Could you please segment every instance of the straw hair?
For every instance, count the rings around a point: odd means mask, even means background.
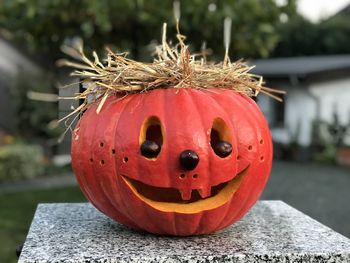
[[[115,53],[107,47],[107,57],[102,62],[94,51],[92,54],[93,60],[89,59],[85,54],[81,45],[74,48],[65,46],[62,50],[76,61],[64,60],[59,60],[57,64],[71,67],[75,69],[71,75],[80,78],[86,87],[85,91],[70,99],[82,99],[84,102],[70,114],[63,119],[65,119],[72,115],[83,111],[94,101],[100,100],[97,112],[98,114],[108,96],[118,93],[127,96],[128,94],[146,92],[150,90],[161,88],[185,88],[204,89],[208,90],[213,89],[227,89],[246,94],[249,96],[257,96],[259,92],[265,93],[275,99],[281,101],[281,97],[277,96],[285,92],[269,88],[263,86],[264,82],[262,77],[251,73],[250,72],[253,66],[248,66],[242,59],[232,63],[226,55],[223,63],[215,63],[207,62],[204,49],[201,54],[190,54],[189,47],[184,43],[185,37],[180,34],[178,23],[177,24],[177,45],[173,46],[166,41],[166,23],[163,27],[163,32],[162,43],[155,48],[154,62],[150,63],[139,62],[128,58],[126,53]]]

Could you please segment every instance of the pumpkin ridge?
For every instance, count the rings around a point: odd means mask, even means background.
[[[89,143],[88,141],[89,149],[89,155],[95,160],[94,148],[93,143],[95,142],[96,130],[97,126],[94,126],[89,129],[85,130],[84,134],[86,135],[89,134],[90,131],[92,139]],[[95,163],[91,163],[91,174],[88,178],[90,182],[91,181],[94,182],[94,186],[95,186],[100,190],[97,192],[101,193],[101,188],[95,178],[95,165],[96,161],[93,162]],[[98,123],[98,119],[97,116],[94,116],[94,112],[90,112],[90,118],[96,119]],[[93,198],[95,201],[95,202],[99,203],[96,199],[94,195]],[[103,198],[104,200],[105,196],[103,195],[101,195]],[[89,144],[90,142],[90,146]]]
[[[260,109],[255,102],[254,102],[249,98],[245,97],[247,96],[243,94],[235,94],[244,98],[245,100],[243,101],[236,99],[236,105],[242,109],[246,109],[245,103],[249,103],[250,105],[254,110],[248,111],[253,113],[252,115],[246,114],[246,111],[243,111],[246,115],[244,119],[249,123],[249,126],[253,128],[255,134],[259,134],[263,135],[264,133],[260,131],[256,125],[253,124],[258,123],[259,120],[264,119],[262,115],[258,116],[255,112],[256,111],[260,111]],[[241,205],[241,209],[239,209],[236,213],[235,217],[237,218],[241,218],[245,212],[246,211],[257,201],[253,202],[251,201],[255,199],[251,193],[257,189],[258,188],[250,188],[249,190],[249,194],[245,195],[245,200],[243,201],[243,205]],[[254,165],[251,169],[251,171],[249,171],[255,175],[253,176],[248,176],[249,178],[245,180],[253,181],[256,181],[256,177],[254,171]],[[255,141],[256,139],[255,145],[259,145],[258,141],[257,136],[254,136]],[[265,182],[261,184],[266,184],[268,177],[267,175]],[[267,126],[267,123],[263,123],[265,124],[261,126]],[[227,217],[223,221],[223,222],[227,221]],[[225,224],[229,226],[230,222]],[[256,154],[257,155],[258,153],[258,148]],[[266,173],[269,174],[269,171]],[[248,206],[246,205],[249,204]]]
[[[93,165],[93,169],[94,173],[93,177],[95,181],[98,186],[102,191],[104,199],[110,206],[114,208],[113,211],[114,211],[113,215],[119,220],[123,223],[129,224],[133,227],[140,227],[133,223],[133,221],[128,218],[124,216],[119,212],[119,208],[115,206],[115,203],[111,199],[110,194],[105,194],[106,192],[110,193],[110,189],[113,193],[113,188],[111,190],[110,188],[111,185],[109,176],[107,176],[108,181],[104,185],[105,179],[105,175],[99,176],[96,172],[96,165],[100,165],[96,160]],[[101,118],[97,118],[97,122],[94,128],[95,132],[93,138],[91,142],[97,144],[101,138],[105,137],[105,134],[97,131],[105,130],[108,123],[102,116]],[[110,115],[111,110],[113,110],[113,105],[110,104],[110,101],[107,101],[108,105],[103,110],[101,114]],[[96,148],[100,146],[92,146],[92,151],[96,153]],[[115,136],[111,137],[115,139]],[[101,170],[98,167],[97,170]],[[93,112],[92,114],[97,114]],[[111,132],[113,133],[113,128]],[[106,191],[106,186],[108,190]]]
[[[234,95],[229,98],[235,103],[236,107],[240,109],[240,111],[244,116],[243,120],[246,121],[247,125],[246,126],[251,128],[251,129],[254,133],[253,140],[255,140],[247,143],[247,144],[241,142],[244,141],[241,137],[240,139],[237,133],[237,137],[239,143],[240,142],[238,145],[238,151],[243,149],[239,148],[243,148],[245,153],[246,152],[250,152],[246,149],[251,145],[255,145],[254,146],[258,145],[258,141],[256,137],[256,135],[260,133],[260,127],[257,126],[256,123],[259,123],[260,118],[258,118],[255,116],[251,115],[249,110],[249,115],[247,109],[246,105],[247,101],[242,101],[238,98],[247,96],[243,94],[232,94]],[[250,153],[250,155],[254,154],[254,158],[250,158],[255,160],[256,159],[257,151]],[[261,110],[255,105],[251,107],[255,110]],[[239,155],[243,156],[243,155],[240,151]],[[243,135],[241,136],[244,138],[247,136]],[[244,165],[240,168],[244,169]],[[238,172],[240,172],[239,169]],[[252,160],[247,160],[250,161]]]
[[[194,95],[192,92],[188,91],[189,92],[186,92],[189,99],[192,102],[191,105],[196,105],[193,107],[191,107],[195,110],[199,120],[201,124],[201,127],[205,129],[207,128],[203,119],[203,115],[200,112],[198,108],[198,105],[197,100],[193,99]],[[204,145],[207,158],[208,161],[209,159],[209,164],[208,162],[204,162],[207,163],[206,169],[205,169],[208,174],[209,167],[211,167],[211,161],[210,148],[209,143],[208,136],[205,136],[206,142],[206,144]],[[210,180],[207,180],[207,185],[206,183],[205,187],[211,189],[212,185]],[[198,93],[200,94],[201,98],[203,98],[203,96],[202,92],[199,91]],[[203,159],[202,162],[203,164]]]
[[[220,217],[214,229],[222,228],[221,227],[222,223],[224,220],[229,214],[232,208],[231,207],[232,197],[227,204],[226,202],[225,210]],[[227,119],[231,124],[232,128],[232,134],[233,132],[232,138],[235,138],[235,143],[237,143],[237,145],[235,147],[236,150],[234,154],[235,159],[237,153],[238,155],[238,143],[236,130],[236,126],[235,124],[230,117],[228,113],[226,113]],[[209,96],[213,103],[217,104],[219,107],[223,108],[223,105],[218,102],[218,96],[220,99],[220,94],[213,92]],[[234,173],[235,175],[233,176],[237,176],[238,172],[238,165],[236,165],[236,168]],[[237,102],[233,101],[235,102],[231,103],[233,106]]]
[[[170,231],[168,230],[170,232],[174,235],[178,235],[177,229],[175,223],[174,214],[176,214],[172,212],[170,213],[161,213],[160,217],[164,217],[164,221],[168,222],[169,225],[164,226],[163,224],[154,225],[155,228],[157,233],[167,233],[167,228],[171,225]],[[165,102],[167,101],[166,97],[167,93],[164,92],[157,100],[158,105],[159,104],[163,104],[162,105],[163,112],[162,110],[164,117],[156,115],[159,119],[164,130],[163,133],[163,144],[164,146],[168,142],[167,137],[167,133],[166,128],[167,128],[165,120],[169,119],[168,112],[169,112]],[[165,167],[169,167],[169,162],[170,163],[169,159],[168,148],[166,147],[162,147],[160,154],[162,154],[166,156]],[[145,212],[147,216],[147,218],[154,219],[154,215],[152,209],[148,209],[147,207],[144,207]],[[148,97],[144,100],[151,101],[153,99]],[[171,169],[169,168],[167,170],[168,174],[171,174]],[[171,185],[171,181],[167,178],[165,178],[169,181],[167,185]],[[140,168],[137,170],[142,171]],[[140,162],[138,162],[138,165],[140,165]]]
[[[109,194],[106,195],[110,203],[114,206],[116,211],[129,222],[128,224],[132,226],[133,228],[140,229],[141,227],[134,221],[130,215],[123,215],[119,212],[120,208],[114,204],[116,200],[118,204],[119,203],[122,202],[121,197],[119,200],[115,198],[118,196],[115,191],[115,187],[118,183],[116,164],[116,158],[118,157],[118,153],[112,158],[110,158],[114,161],[111,161],[112,168],[110,169],[114,171],[115,178],[111,178],[109,175],[108,177],[107,175],[108,181],[106,185],[107,189],[107,193],[111,193],[111,198]],[[112,115],[114,116],[113,118],[114,122],[113,127],[110,132],[112,136],[111,137],[112,139],[110,143],[111,144],[111,148],[115,149],[115,142],[116,138],[115,133],[117,129],[116,128],[120,119],[120,114],[114,112],[116,112],[116,108],[119,108],[119,110],[124,110],[126,105],[127,105],[127,102],[123,102],[118,105],[114,103],[116,101],[112,100],[110,101],[112,102],[108,102],[108,109],[106,106],[106,110],[108,110],[108,116]],[[109,129],[104,129],[107,130]]]
[[[219,101],[215,100],[212,96],[207,96],[208,94],[206,93],[212,93],[205,90],[204,91],[200,91],[202,97],[205,97],[206,100],[210,100],[213,103],[224,113],[227,120],[227,121],[231,121],[229,117],[226,113],[226,112],[218,102]],[[208,159],[209,161],[208,168],[210,167],[209,173],[212,174],[212,164],[213,166],[212,157],[213,153],[212,148],[210,145],[210,137],[209,140],[207,135],[207,142],[206,146],[207,150],[207,153],[209,157]],[[204,217],[204,214],[210,214],[210,211],[202,211],[200,221],[198,222],[197,229],[202,229],[205,224],[206,226],[205,221],[207,217]],[[217,228],[217,226],[221,224],[221,219],[225,217],[228,212],[229,205],[224,208],[226,210],[222,213],[220,221],[219,219],[217,224],[213,226],[211,224],[211,229],[215,229]],[[193,100],[196,107],[194,107],[198,112],[199,106],[197,100]],[[232,140],[233,142],[235,136],[234,135],[234,130],[231,130],[231,134]],[[211,186],[212,184],[212,180],[208,180],[208,184],[207,187]],[[237,174],[237,168],[233,176],[231,177],[234,178]],[[198,115],[201,117],[202,123],[203,123],[202,117],[202,113]],[[212,122],[210,125],[210,129],[212,129]],[[233,129],[234,129],[233,125],[231,125]],[[225,203],[222,207],[226,205]]]
[[[232,120],[232,119],[225,109],[224,109],[223,105],[218,102],[218,96],[220,100],[220,94],[214,92],[210,92],[210,96],[207,97],[211,100],[211,102],[216,105],[217,105],[217,107],[221,109],[222,113],[225,114],[226,120],[230,125],[227,126],[231,126],[231,133],[232,143],[233,143],[237,144],[234,146],[235,151],[232,154],[235,159],[238,152],[238,147],[237,138],[236,127]],[[234,176],[236,176],[238,172],[238,165],[236,165],[236,168],[234,172]],[[232,103],[233,105],[235,104],[233,103]],[[212,150],[210,149],[209,149],[210,151]],[[212,97],[215,96],[217,97]]]
[[[114,177],[115,181],[113,184],[113,178],[112,181],[109,175],[108,178],[109,183],[106,184],[107,190],[108,195],[107,193],[106,195],[110,203],[114,206],[116,211],[119,211],[119,209],[115,204],[115,202],[112,198],[113,196],[113,199],[115,195],[113,186],[117,184],[118,182],[118,177],[117,179],[118,174],[116,174],[115,179]],[[124,100],[123,102],[120,102],[121,106],[117,105],[112,104],[114,103],[107,105],[109,106],[104,113],[110,115],[109,113],[110,111],[114,112],[116,107],[121,107],[122,109],[120,110],[124,110],[126,104]],[[119,117],[116,120],[114,117],[114,124],[112,129],[111,134],[114,135],[117,129],[117,125],[119,121],[120,117],[120,114],[116,113],[118,114],[115,115]],[[123,216],[126,217],[128,221],[129,221],[133,222],[131,223],[137,227],[135,228],[140,228],[140,226],[130,218],[130,216],[127,212],[127,214]],[[116,158],[114,157],[112,162],[111,162],[113,166],[111,170],[116,170]],[[112,136],[113,139],[111,143],[112,146],[115,150],[115,136]],[[119,202],[122,202],[121,198]],[[96,126],[101,126],[97,124]],[[110,196],[111,193],[111,197]]]
[[[164,92],[163,91],[162,97],[162,101],[164,117],[165,120],[171,119],[172,116],[168,110],[166,102],[167,101],[168,93]],[[165,164],[167,168],[168,167],[167,171],[169,175],[172,172],[169,164],[171,163],[170,157],[171,157],[169,153],[168,155],[169,149],[166,149],[166,160]],[[165,125],[167,123],[164,123],[164,127],[165,133],[167,133],[167,125]],[[165,139],[165,143],[169,143],[169,141],[167,137]],[[172,182],[169,182],[169,184],[172,184]],[[164,120],[162,121],[164,122]],[[174,226],[175,228],[175,225]]]
[[[120,114],[117,122],[116,123],[115,130],[115,135],[113,136],[114,140],[114,147],[117,148],[116,141],[117,136],[116,135],[118,129],[122,129],[120,120],[122,119],[123,113],[124,115],[126,111],[129,110],[129,106],[131,105],[133,100],[137,100],[135,96],[131,96],[130,98],[123,98],[129,100],[125,103],[124,103],[123,107],[120,111]],[[121,204],[126,212],[130,220],[136,224],[141,230],[142,228],[139,224],[133,217],[131,211],[129,211],[130,206],[126,203],[123,197],[122,195],[120,199]],[[115,174],[118,178],[118,182],[123,179],[121,178],[119,178],[121,176],[116,169]],[[116,168],[118,166],[117,163],[117,158],[114,163]],[[143,214],[147,214],[145,210]]]
[[[232,205],[233,199],[231,198],[227,204],[227,209],[225,209],[226,212],[222,218],[221,218],[219,223],[218,226],[219,229],[224,228],[226,224],[228,225],[230,225],[226,223],[228,216],[233,221],[235,221],[237,217],[238,211],[232,208],[233,204]],[[228,97],[230,101],[231,99],[231,105],[235,105],[237,107],[237,98],[238,94],[229,94]],[[215,94],[215,93],[210,97],[214,98],[212,99],[217,102],[217,100],[218,94]],[[235,211],[235,214],[231,215],[230,216],[228,212],[232,210]],[[237,148],[238,154],[242,154],[239,151],[239,145],[237,145]],[[240,106],[240,110],[239,112],[245,113],[242,109]],[[237,140],[238,143],[239,141],[238,134],[236,134]],[[238,129],[237,128],[235,124],[234,128],[234,129]],[[240,205],[242,208],[242,202],[241,200]],[[236,108],[235,111],[236,112],[237,112]],[[236,124],[235,122],[233,123]],[[238,191],[240,190],[239,188]]]
[[[236,210],[235,216],[231,217],[235,219],[228,220],[226,215],[223,219],[221,223],[223,228],[227,225],[230,225],[233,220],[237,220],[243,216],[242,210],[247,210],[254,204],[250,204],[248,208],[246,208],[247,204],[249,200],[249,196],[251,195],[251,192],[255,190],[254,188],[250,188],[248,194],[246,194],[244,199],[240,202],[242,203],[239,210]],[[232,100],[235,100],[237,107],[241,108],[242,112],[246,115],[244,119],[244,121],[245,119],[251,128],[252,126],[255,133],[256,135],[257,128],[255,124],[256,122],[256,117],[254,121],[252,117],[244,111],[246,108],[243,102],[236,98],[239,97],[237,96],[245,97],[245,95],[241,94],[235,94],[236,99],[232,96]],[[248,176],[250,177],[246,180],[252,181],[251,180],[255,179],[255,176]],[[254,169],[252,166],[251,169],[250,173],[254,173]],[[232,206],[232,199],[231,199],[229,205],[231,209]],[[248,181],[244,183],[248,184]],[[247,103],[246,100],[245,103]],[[240,141],[239,138],[238,141]]]
[[[75,138],[71,138],[73,143],[71,148],[71,154],[73,157],[77,153],[82,152],[83,156],[83,158],[75,160],[76,159],[72,158],[72,168],[76,178],[79,184],[80,188],[89,201],[90,200],[91,200],[90,194],[87,190],[88,186],[86,179],[83,174],[85,173],[83,172],[76,172],[80,166],[85,166],[86,159],[90,157],[86,156],[86,152],[81,150],[82,146],[82,144],[78,143],[74,143],[76,141]],[[80,130],[80,128],[82,125],[82,121],[80,121],[76,128],[79,128],[79,139],[80,141],[82,138],[82,133],[84,133],[84,130]]]
[[[94,157],[92,145],[94,140],[88,140],[88,133],[96,134],[94,129],[91,133],[91,129],[82,129],[81,132],[80,140],[84,140],[91,147],[88,147],[89,151],[85,151],[82,149],[80,150],[82,151],[77,154],[83,154],[83,157],[86,152],[87,152],[90,159]],[[85,173],[86,180],[94,182],[93,189],[95,184],[98,188],[98,185],[94,178],[95,178],[94,173],[94,164],[88,163],[87,162],[86,167],[90,166],[89,170]],[[89,194],[94,192],[91,189],[91,184],[86,184],[87,188],[86,190],[87,192],[87,198],[93,202],[96,206],[101,208],[101,207],[105,207],[100,205],[100,201],[96,200],[95,195],[93,195]],[[84,113],[87,115],[91,118],[91,117],[94,118],[93,113],[94,115],[93,108],[89,110],[91,111]],[[90,119],[86,118],[83,123],[82,121],[80,126],[84,127],[84,125],[89,125],[88,120]],[[83,176],[82,174],[78,175],[76,171],[75,173],[82,178],[84,178],[84,174]],[[104,199],[105,199],[105,195],[99,195]],[[86,162],[87,158],[84,158],[84,162]],[[111,205],[107,204],[107,208]],[[95,129],[97,127],[95,126],[92,128]],[[104,203],[106,203],[105,200]]]
[[[178,224],[178,214],[174,212],[170,212],[168,216],[171,226],[171,233],[174,235],[179,235],[179,231],[182,227],[182,223]],[[167,101],[169,94],[170,93],[164,92],[163,91],[162,98],[163,109],[164,115],[164,119],[171,119],[172,115],[170,111],[169,111],[166,103],[165,102]],[[166,154],[166,160],[165,164],[168,168],[167,170],[170,175],[172,172],[172,170],[170,168],[169,163],[171,162],[170,158],[171,156],[169,155],[171,154]],[[164,130],[165,128],[165,134],[166,132],[167,126],[165,125]],[[168,143],[170,142],[166,138],[165,142]],[[167,153],[168,153],[168,149],[167,148]]]

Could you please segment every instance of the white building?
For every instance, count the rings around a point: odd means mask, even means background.
[[[258,95],[258,102],[269,123],[274,141],[283,144],[287,144],[294,142],[305,147],[310,146],[312,139],[312,125],[315,120],[325,121],[331,123],[335,112],[343,125],[350,125],[350,55],[333,55],[331,56],[297,57],[287,58],[280,58],[257,60],[251,63],[257,65],[253,72],[263,76],[267,82],[266,86],[279,89],[286,90],[287,93],[282,104],[264,95]]]

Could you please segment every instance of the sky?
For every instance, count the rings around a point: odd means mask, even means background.
[[[346,6],[350,4],[350,0],[299,0],[298,5],[298,11],[305,17],[314,22],[316,22],[323,18],[326,18],[336,13],[340,10]]]

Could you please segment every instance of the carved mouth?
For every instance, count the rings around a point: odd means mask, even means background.
[[[190,214],[213,209],[223,205],[229,201],[242,183],[244,176],[247,172],[249,167],[248,167],[238,174],[231,180],[212,187],[211,188],[211,193],[209,193],[209,197],[205,197],[202,191],[195,189],[185,195],[182,189],[156,187],[142,183],[142,182],[123,176],[122,177],[124,181],[137,197],[155,209],[165,212],[173,212]]]

